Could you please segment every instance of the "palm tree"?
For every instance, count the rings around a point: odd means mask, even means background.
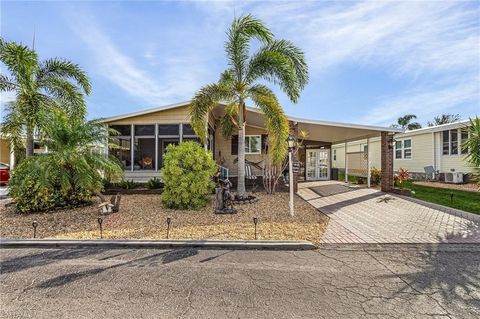
[[[442,115],[434,117],[434,121],[432,122],[428,122],[428,125],[429,127],[434,126],[451,123],[459,121],[461,118],[459,114],[442,114]]]
[[[392,127],[394,127],[411,130],[418,129],[422,127],[420,123],[411,121],[417,118],[417,116],[413,114],[408,114],[398,118],[397,123],[392,125]]]
[[[467,140],[462,144],[462,149],[468,149],[468,152],[466,158],[479,173],[480,171],[480,119],[477,115],[475,118],[470,118],[470,121],[466,130],[469,136]]]
[[[123,173],[120,163],[113,157],[104,155],[104,142],[109,140],[109,132],[99,120],[86,121],[78,117],[71,117],[64,110],[56,109],[42,116],[45,124],[42,131],[43,137],[40,143],[47,148],[48,152],[29,158],[18,165],[13,174],[9,184],[12,197],[16,202],[23,203],[37,192],[47,189],[47,194],[56,194],[56,203],[41,203],[45,200],[42,196],[38,196],[38,207],[47,207],[59,205],[74,205],[89,201],[90,197],[100,191],[103,187],[103,175],[116,179],[120,177]],[[33,208],[34,203],[27,203],[29,209],[37,210],[37,207]],[[32,179],[36,186],[32,188]]]
[[[279,86],[286,94],[292,102],[296,103],[303,89],[308,81],[308,71],[303,52],[289,41],[275,39],[272,33],[262,22],[251,15],[247,15],[234,19],[228,32],[228,37],[225,47],[228,63],[228,68],[222,73],[218,82],[204,86],[195,94],[190,107],[191,123],[197,135],[205,142],[206,136],[206,118],[209,111],[220,102],[226,103],[225,114],[220,121],[223,135],[227,137],[232,135],[234,129],[238,130],[238,180],[237,195],[242,198],[245,194],[245,146],[246,100],[250,99],[256,107],[260,108],[265,115],[266,127],[269,137],[269,148],[272,162],[279,166],[285,157],[286,149],[286,140],[288,136],[288,121],[273,91],[265,85],[256,82],[260,80],[265,80]],[[250,55],[250,42],[255,39],[262,45],[254,54]]]
[[[23,45],[12,42],[6,42],[0,38],[0,60],[6,67],[11,75],[0,74],[0,92],[14,92],[16,99],[7,106],[1,132],[7,136],[13,144],[18,146],[25,132],[27,158],[33,154],[34,129],[42,129],[40,114],[46,110],[61,107],[71,116],[79,116],[83,118],[86,116],[86,110],[83,93],[89,95],[91,87],[89,80],[85,72],[81,70],[79,66],[66,60],[55,58],[40,62],[35,51]]]

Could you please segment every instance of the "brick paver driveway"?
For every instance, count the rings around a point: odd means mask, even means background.
[[[321,212],[329,216],[330,220],[326,231],[322,239],[322,243],[440,243],[444,242],[455,243],[480,243],[480,216],[465,212],[440,206],[401,196],[386,194],[374,189],[363,188],[355,188],[349,191],[341,190],[344,183],[333,181],[300,183],[298,194]],[[326,196],[318,195],[328,193],[328,187],[339,192]]]

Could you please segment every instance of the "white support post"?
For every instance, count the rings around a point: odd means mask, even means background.
[[[158,139],[158,124],[155,124],[155,171],[158,171]]]
[[[289,206],[289,212],[290,216],[294,217],[294,188],[293,171],[292,154],[292,150],[290,149],[288,155],[289,153],[289,191],[290,195]]]
[[[345,153],[344,155],[345,161],[345,181],[347,184],[348,180],[348,172],[347,155],[347,146],[348,142],[346,140],[345,143],[344,149]]]
[[[134,147],[135,143],[134,136],[134,124],[131,124],[131,155],[131,172],[135,171],[134,170]]]
[[[371,139],[367,138],[367,187],[370,188],[371,186],[371,161],[370,156],[371,152],[370,147],[370,140]]]
[[[208,151],[208,134],[209,120],[208,122],[209,113],[207,113],[205,125],[205,128],[206,132],[205,130],[207,137],[205,144],[204,142],[204,147],[205,151]]]
[[[10,145],[10,161],[9,165],[11,170],[13,170],[13,169],[15,165],[15,161],[14,146],[12,142]]]

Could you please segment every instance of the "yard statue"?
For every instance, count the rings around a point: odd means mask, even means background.
[[[217,214],[235,214],[238,212],[233,207],[233,196],[230,192],[230,188],[233,184],[227,179],[218,179],[219,185],[215,189],[215,208],[214,212]]]

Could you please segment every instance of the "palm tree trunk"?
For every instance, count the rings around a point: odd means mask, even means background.
[[[32,126],[28,125],[27,124],[26,141],[26,158],[33,156],[34,152],[34,143],[33,130]]]
[[[245,128],[244,109],[245,105],[244,105],[243,101],[240,101],[239,106],[239,120],[238,143],[238,170],[237,177],[238,175],[237,188],[237,196],[244,197],[246,192],[245,187]]]

